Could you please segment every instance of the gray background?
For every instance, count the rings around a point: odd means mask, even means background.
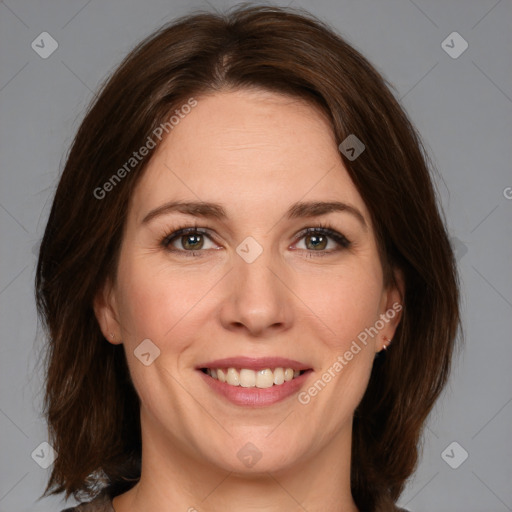
[[[512,511],[512,385],[511,358],[512,298],[511,245],[512,179],[512,80],[512,4],[510,0],[393,0],[292,1],[290,5],[303,7],[332,25],[395,85],[397,96],[419,130],[440,173],[436,181],[458,257],[462,284],[466,347],[454,367],[450,383],[428,422],[421,462],[399,503],[414,511]],[[35,249],[43,232],[55,186],[73,136],[98,85],[136,43],[160,25],[194,8],[223,9],[237,2],[156,0],[135,1],[63,0],[7,0],[0,3],[0,109],[1,113],[0,262],[1,353],[0,402],[0,512],[42,511],[53,512],[66,507],[60,496],[35,502],[43,490],[50,469],[41,469],[30,455],[47,437],[46,426],[40,412],[42,375],[36,362],[43,340],[37,325],[33,296]],[[49,32],[60,46],[49,58],[43,60],[30,45],[43,31]],[[455,30],[468,42],[469,48],[454,60],[440,44]],[[447,465],[461,462],[464,449],[470,455],[456,470]],[[455,52],[461,48],[460,41],[447,39]],[[459,444],[443,452],[454,440]]]

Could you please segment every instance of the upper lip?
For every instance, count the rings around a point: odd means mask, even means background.
[[[295,370],[307,370],[312,368],[305,363],[287,358],[277,357],[267,357],[257,358],[241,356],[219,359],[203,363],[197,366],[196,369],[209,368],[242,368],[251,369],[255,371],[266,369],[280,368],[291,368]]]

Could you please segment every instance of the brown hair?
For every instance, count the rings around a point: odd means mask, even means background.
[[[384,269],[401,269],[406,283],[402,319],[384,361],[377,357],[365,395],[354,416],[351,481],[352,494],[360,511],[395,510],[395,503],[418,462],[418,446],[426,418],[447,381],[459,322],[459,285],[454,258],[429,173],[430,163],[417,133],[389,89],[389,84],[362,55],[322,22],[301,9],[242,5],[223,15],[198,11],[167,25],[138,45],[105,83],[78,130],[59,183],[39,253],[36,278],[37,307],[49,338],[45,360],[45,408],[51,444],[58,453],[44,496],[65,491],[78,499],[95,496],[99,486],[105,486],[112,497],[132,487],[140,476],[141,458],[139,399],[131,381],[122,345],[106,343],[93,312],[93,299],[108,276],[114,276],[129,201],[154,149],[117,183],[114,190],[99,199],[93,194],[139,149],[174,110],[191,98],[227,89],[258,88],[307,99],[329,117],[338,144],[353,133],[366,145],[366,151],[353,162],[339,154],[371,214]],[[392,272],[385,270],[386,282],[393,280]]]

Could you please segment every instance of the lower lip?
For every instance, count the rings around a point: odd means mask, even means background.
[[[283,400],[298,392],[305,382],[312,370],[308,370],[299,376],[280,385],[274,385],[268,388],[246,388],[239,386],[233,386],[213,378],[200,370],[197,370],[212,390],[223,396],[236,405],[257,407],[268,406]]]

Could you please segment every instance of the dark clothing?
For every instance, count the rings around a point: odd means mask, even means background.
[[[81,503],[75,507],[67,508],[61,512],[115,512],[114,507],[113,509],[112,501],[107,494],[101,492],[98,496],[91,501],[87,503]]]

